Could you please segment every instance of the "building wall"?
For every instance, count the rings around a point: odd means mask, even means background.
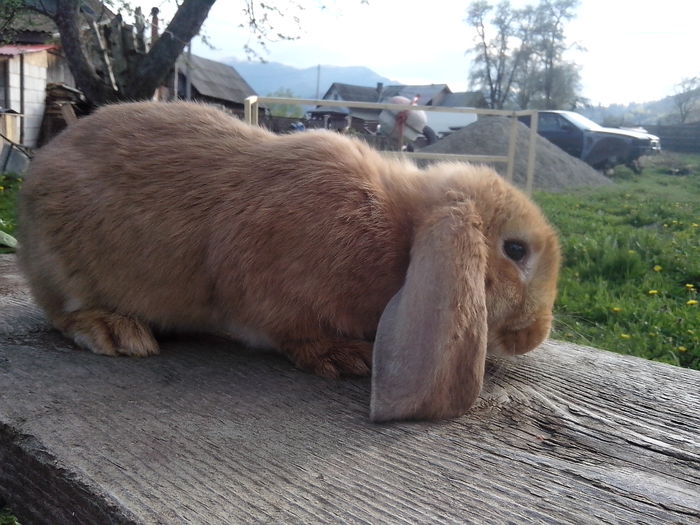
[[[49,51],[47,54],[47,62],[48,66],[47,75],[47,83],[65,84],[69,86],[75,86],[75,81],[72,75],[65,59],[59,53]]]
[[[32,53],[24,54],[24,97],[23,126],[24,132],[22,144],[26,146],[36,147],[41,126],[45,105],[48,60],[46,51]],[[20,74],[21,68],[19,55],[9,59],[9,108],[22,113],[20,88],[21,84]]]

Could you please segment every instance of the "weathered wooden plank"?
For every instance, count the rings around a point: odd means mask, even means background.
[[[475,409],[463,417],[449,422],[372,425],[368,420],[369,380],[330,381],[298,371],[278,356],[242,349],[236,344],[208,337],[171,338],[164,342],[162,355],[146,359],[108,358],[81,351],[47,328],[41,313],[32,305],[10,257],[0,256],[0,497],[10,501],[24,523],[283,523],[697,523],[700,518],[700,373],[558,342],[549,342],[525,357],[490,363],[485,390]]]

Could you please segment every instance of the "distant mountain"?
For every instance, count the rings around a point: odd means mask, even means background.
[[[372,86],[380,82],[386,85],[398,83],[376,73],[367,67],[357,66],[350,67],[334,66],[324,66],[301,69],[275,62],[262,63],[257,61],[246,61],[233,58],[221,60],[234,68],[243,77],[260,96],[265,96],[282,88],[290,90],[298,98],[316,98],[318,85],[318,95],[321,99],[333,82],[338,82],[357,85]]]

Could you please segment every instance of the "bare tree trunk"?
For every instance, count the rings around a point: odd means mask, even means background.
[[[77,85],[76,85],[92,103],[99,105],[115,100],[117,94],[111,87],[107,86],[97,74],[94,67],[89,61],[81,44],[79,6],[80,8],[80,0],[58,0],[55,12],[52,17],[58,28],[60,34],[62,49]]]
[[[184,0],[169,25],[158,40],[154,43],[147,54],[132,46],[122,46],[123,33],[114,35],[117,48],[111,47],[112,60],[125,68],[115,84],[99,77],[95,66],[85,53],[80,28],[82,21],[80,12],[81,0],[25,0],[25,7],[40,12],[53,19],[59,30],[63,52],[76,83],[76,87],[82,91],[91,104],[100,105],[121,100],[138,100],[151,98],[156,90],[163,82],[184,48],[199,31],[215,0]],[[128,31],[133,31],[130,26],[126,26]]]
[[[178,57],[190,41],[198,32],[216,0],[185,0],[164,32],[146,55],[139,62],[136,68],[132,70],[128,84],[129,88],[127,98],[132,100],[150,98],[154,92],[163,82]]]

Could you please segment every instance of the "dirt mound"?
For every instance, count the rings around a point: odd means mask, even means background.
[[[610,180],[584,162],[568,154],[539,135],[536,142],[536,161],[533,185],[535,189],[550,191],[561,191],[572,188],[610,184]],[[460,154],[507,155],[511,123],[510,119],[503,117],[485,117],[425,148],[421,152]],[[527,167],[529,136],[529,128],[522,123],[518,123],[514,173],[514,182],[521,187],[525,186]],[[494,167],[501,175],[506,176],[507,167],[506,163],[495,163]]]

